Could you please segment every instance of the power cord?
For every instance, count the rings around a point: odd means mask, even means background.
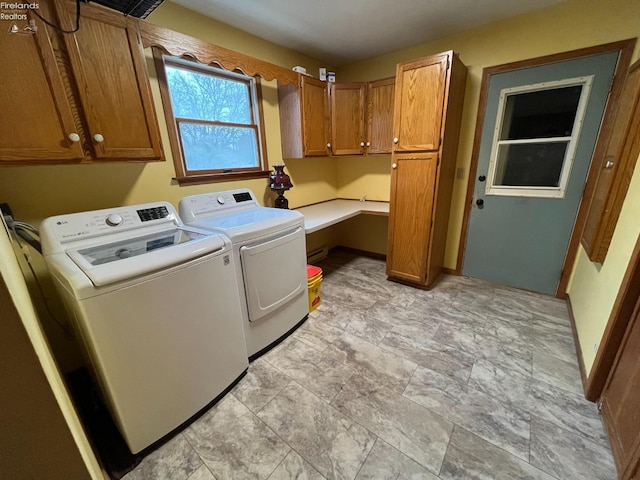
[[[71,34],[75,33],[79,30],[80,24],[80,0],[76,0],[76,15],[75,28],[72,30],[66,30],[57,25],[54,24],[46,19],[35,9],[31,10],[31,12],[47,25],[59,31],[64,34]]]
[[[5,224],[13,234],[10,238],[13,244],[13,236],[14,236],[32,275],[46,310],[51,319],[57,324],[68,338],[75,338],[73,332],[62,322],[56,316],[51,309],[39,278],[34,268],[27,250],[25,248],[23,241],[27,241],[34,249],[40,253],[39,243],[33,239],[38,245],[37,247],[19,233],[20,230],[27,230],[39,236],[39,230],[35,227],[24,222],[14,220],[12,215],[4,213],[3,218]]]

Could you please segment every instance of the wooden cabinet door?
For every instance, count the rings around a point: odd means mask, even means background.
[[[367,87],[365,83],[351,83],[341,84],[331,83],[329,87],[330,97],[331,125],[331,150],[334,155],[355,155],[364,153],[365,141],[365,100]]]
[[[301,110],[302,122],[303,150],[304,156],[326,156],[330,154],[328,115],[328,99],[326,83],[306,76],[302,76],[301,85],[301,92],[302,100]]]
[[[391,153],[393,142],[393,117],[395,82],[395,77],[393,77],[372,82],[369,81],[367,95],[367,142],[366,140],[367,153],[372,154]]]
[[[594,262],[603,263],[606,256],[640,151],[640,60],[631,67],[622,92],[619,106],[604,156],[599,166],[600,170],[583,232],[582,243],[590,259]]]
[[[640,348],[640,299],[636,305],[617,357],[608,380],[601,397],[602,412],[605,424],[609,433],[610,441],[619,476],[623,480],[632,479],[637,473],[640,460],[640,365],[638,359]]]
[[[442,54],[429,57],[414,62],[398,65],[396,76],[396,90],[394,116],[394,151],[434,151],[439,149],[441,138],[442,122],[448,65],[450,54]]]
[[[93,5],[82,5],[81,28],[73,35],[64,35],[78,89],[81,103],[88,127],[87,135],[97,159],[112,159],[148,160],[162,158],[159,133],[152,100],[142,45],[135,20]],[[75,20],[75,2],[63,1],[61,11],[66,25],[72,25]]]
[[[387,275],[396,278],[416,283],[424,284],[426,280],[431,227],[431,219],[434,202],[435,183],[437,166],[437,153],[417,153],[415,154],[398,154],[393,156],[391,183],[391,193],[387,261]]]
[[[3,81],[0,90],[0,105],[3,121],[0,130],[0,164],[12,165],[43,163],[53,163],[57,160],[68,161],[80,160],[84,157],[81,141],[71,141],[69,135],[79,133],[74,120],[74,115],[68,97],[68,79],[65,72],[59,68],[55,55],[49,28],[40,22],[37,34],[31,35],[11,35],[5,32],[0,47],[0,64],[3,70]],[[46,3],[43,7],[43,14],[50,15]]]

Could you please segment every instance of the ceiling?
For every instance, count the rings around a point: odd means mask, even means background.
[[[175,3],[274,43],[302,53],[335,67],[464,31],[496,20],[529,12],[559,3],[564,0],[321,0],[170,0]]]

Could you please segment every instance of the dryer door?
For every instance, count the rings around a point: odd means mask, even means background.
[[[306,291],[306,267],[305,234],[301,227],[297,227],[294,231],[263,242],[240,248],[240,254],[248,307],[249,321],[256,321],[279,308]]]

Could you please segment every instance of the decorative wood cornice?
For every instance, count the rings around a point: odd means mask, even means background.
[[[267,80],[277,80],[284,83],[296,83],[298,79],[298,74],[292,70],[237,52],[204,41],[181,33],[140,20],[139,25],[143,47],[156,47],[173,56],[194,60],[203,64],[216,64],[230,71],[239,71],[250,76],[259,76]]]

